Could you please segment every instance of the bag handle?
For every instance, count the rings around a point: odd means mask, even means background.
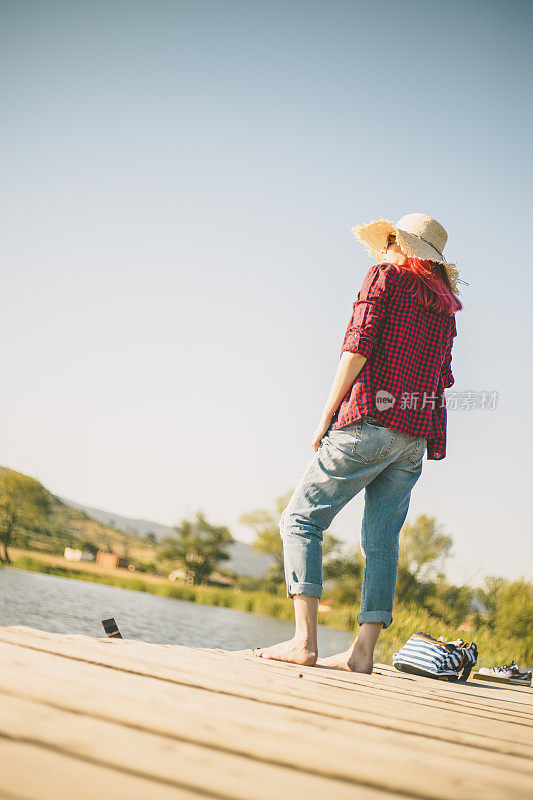
[[[473,667],[473,664],[470,662],[468,662],[463,669],[460,678],[459,676],[459,681],[463,682],[467,681]]]

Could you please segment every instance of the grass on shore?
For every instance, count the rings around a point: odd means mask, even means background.
[[[291,599],[262,592],[248,592],[219,587],[193,586],[152,575],[139,576],[124,570],[109,570],[93,564],[66,563],[61,556],[21,551],[13,551],[13,566],[20,570],[32,571],[123,588],[210,606],[225,607],[272,617],[287,621],[293,621],[293,605]],[[510,663],[514,658],[519,664],[528,665],[532,660],[527,641],[522,639],[502,639],[484,625],[466,634],[430,615],[424,609],[399,607],[393,611],[394,623],[381,634],[376,651],[376,660],[391,663],[393,655],[415,631],[423,631],[435,637],[443,635],[450,641],[460,636],[466,641],[475,641],[478,646],[479,656],[476,668],[497,664]],[[332,628],[356,632],[358,608],[351,606],[341,606],[324,613],[319,613],[319,623]]]

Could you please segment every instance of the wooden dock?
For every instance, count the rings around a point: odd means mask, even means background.
[[[378,663],[370,676],[317,667],[304,667],[263,660],[246,653],[54,634],[20,626],[0,628],[0,799],[5,800],[172,800],[205,798],[255,800],[388,800],[392,798],[451,800],[505,800],[533,797],[533,689],[474,682],[454,684],[404,674]]]

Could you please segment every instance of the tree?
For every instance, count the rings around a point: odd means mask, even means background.
[[[453,544],[452,538],[440,531],[435,518],[423,514],[418,516],[413,524],[405,524],[402,529],[400,537],[399,554],[399,567],[405,568],[416,581],[431,580],[442,566],[446,559],[450,556]]]
[[[4,563],[11,563],[8,551],[15,533],[36,525],[42,522],[50,513],[50,495],[39,482],[35,479],[17,472],[11,471],[0,474],[0,541],[3,551],[0,555],[0,561]]]
[[[504,577],[488,576],[484,580],[484,586],[477,589],[475,593],[476,599],[483,605],[484,614],[479,616],[479,622],[484,621],[492,629],[494,629],[499,605],[499,596],[502,589],[507,585],[508,581]]]
[[[241,515],[239,522],[250,527],[255,533],[255,538],[250,549],[269,555],[273,558],[273,563],[269,569],[269,578],[274,584],[278,585],[284,582],[283,542],[280,535],[279,522],[282,512],[286,507],[292,495],[292,491],[276,498],[275,505],[276,509],[274,513],[261,509]]]
[[[505,643],[516,642],[525,664],[530,664],[533,657],[533,583],[522,579],[511,581],[502,577],[489,576],[484,579],[484,586],[476,589],[476,598],[483,607],[482,612],[477,615],[477,624],[485,622],[494,633],[497,639]]]
[[[198,510],[195,520],[191,521],[183,518],[179,525],[174,526],[177,536],[165,537],[162,542],[165,547],[160,556],[164,559],[177,562],[184,569],[187,579],[193,583],[205,583],[215,568],[219,566],[221,562],[230,558],[227,548],[234,540],[228,528],[223,526],[213,526],[207,522],[202,512]]]
[[[441,571],[445,561],[450,555],[453,543],[452,538],[444,534],[440,531],[435,518],[423,514],[418,516],[413,524],[405,524],[400,532],[399,549],[399,558],[395,598],[396,604],[406,604],[427,605],[432,602],[434,608],[439,607],[436,597],[438,585],[444,584],[445,576]],[[461,595],[462,603],[465,595]]]
[[[449,584],[446,581],[442,580],[436,583],[423,584],[427,587],[427,595],[424,601],[425,608],[432,615],[445,621],[450,625],[458,625],[464,621],[469,615],[474,595],[474,590],[470,587],[466,585],[460,586]]]
[[[502,637],[522,639],[527,640],[530,644],[530,648],[533,644],[533,584],[522,579],[512,582],[505,582],[501,587],[497,595],[496,630]]]
[[[353,605],[357,603],[360,598],[364,565],[364,560],[359,547],[341,550],[342,542],[330,534],[325,539],[323,553],[324,557],[323,570],[324,581],[332,581],[332,587],[328,590],[328,594],[335,604],[346,604]]]
[[[95,557],[99,549],[98,545],[88,540],[83,540],[78,543],[78,548],[82,551],[86,551],[92,553]]]

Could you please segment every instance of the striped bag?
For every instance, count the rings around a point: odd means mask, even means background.
[[[473,642],[459,645],[449,642],[442,642],[421,631],[413,634],[401,649],[393,654],[393,665],[396,669],[413,674],[450,681],[466,681],[477,660],[478,652],[477,645]]]

